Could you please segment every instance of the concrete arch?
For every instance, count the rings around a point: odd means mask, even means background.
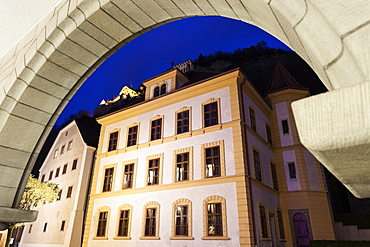
[[[359,196],[370,196],[370,179],[363,176],[361,182],[336,164],[339,160],[344,166],[351,160],[345,157],[349,154],[358,154],[357,160],[367,161],[370,155],[368,142],[370,118],[362,105],[369,104],[370,86],[370,60],[367,55],[370,51],[368,40],[370,29],[370,2],[366,0],[344,3],[339,0],[327,2],[308,0],[300,0],[288,2],[283,0],[243,0],[239,1],[223,0],[197,0],[193,1],[173,0],[169,1],[157,0],[62,0],[39,22],[6,54],[0,60],[0,106],[0,222],[15,222],[33,220],[36,216],[35,212],[24,212],[20,213],[16,210],[28,175],[46,137],[62,110],[77,90],[102,62],[121,47],[143,33],[166,23],[186,17],[217,15],[240,20],[255,25],[275,36],[293,49],[310,64],[331,92],[297,102],[294,107],[298,127],[303,144],[340,178],[344,180]],[[343,120],[338,126],[332,126],[343,113],[342,109],[351,113],[351,118],[361,117],[354,126],[350,126],[351,120]],[[352,92],[357,94],[356,100],[349,102],[345,96]],[[347,134],[343,134],[343,128],[347,128]],[[344,150],[343,156],[337,154]],[[357,132],[353,137],[351,131]]]

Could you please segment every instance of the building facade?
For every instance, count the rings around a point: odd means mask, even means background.
[[[59,197],[53,202],[37,207],[39,214],[36,221],[25,225],[22,238],[20,244],[23,247],[40,247],[44,246],[67,247],[74,247],[81,246],[81,241],[85,215],[86,204],[90,182],[91,172],[97,146],[100,127],[98,123],[91,117],[84,116],[75,120],[60,131],[53,144],[40,170],[39,180],[46,181],[58,184],[59,190]]]
[[[277,91],[272,87],[266,100],[255,90],[241,71],[237,69],[213,76],[191,72],[184,73],[174,68],[144,82],[145,90],[142,101],[98,117],[98,122],[102,125],[94,170],[83,242],[83,246],[252,246],[307,246],[309,239],[334,239],[333,225],[320,165],[299,142],[291,112],[290,102],[298,98],[308,96],[308,91],[299,85],[295,88],[288,83],[286,88]],[[283,70],[285,76],[289,74],[277,65],[276,76]],[[272,78],[272,84],[281,77]]]

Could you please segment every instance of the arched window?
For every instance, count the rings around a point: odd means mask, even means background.
[[[132,206],[129,204],[124,204],[119,207],[117,221],[117,226],[116,237],[112,238],[118,240],[131,239],[130,236],[131,220],[132,210]]]
[[[96,236],[97,236],[92,239],[107,239],[108,231],[110,209],[108,206],[104,206],[100,208],[99,209],[97,213]]]
[[[158,240],[159,238],[159,218],[160,214],[159,209],[160,211],[160,206],[158,202],[152,201],[144,205],[143,215],[143,219],[142,236],[140,239],[145,239]]]
[[[165,83],[161,85],[161,88],[160,95],[162,95],[166,93],[166,89],[167,85]]]
[[[227,235],[226,209],[226,201],[223,197],[219,196],[211,196],[206,198],[203,202],[203,211],[204,209],[203,216],[204,222],[203,224],[204,234],[202,238],[204,240],[228,240],[229,238]]]
[[[173,218],[172,223],[173,221],[172,233],[172,237],[169,239],[193,239],[192,234],[192,203],[189,199],[182,198],[177,200],[173,203]]]
[[[159,90],[159,86],[157,86],[156,88],[155,86],[154,93],[154,97],[156,97],[160,95],[159,92],[160,94]]]

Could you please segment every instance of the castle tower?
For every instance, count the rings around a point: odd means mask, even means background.
[[[309,96],[309,90],[298,83],[281,64],[277,64],[270,81],[267,93],[267,99],[271,104],[273,112],[271,118],[271,129],[275,155],[277,172],[279,179],[279,183],[281,203],[287,242],[298,247],[309,246],[309,240],[318,239],[335,239],[333,225],[329,203],[327,189],[325,185],[323,171],[321,165],[307,149],[301,144],[295,124],[291,107],[291,103],[296,100]]]

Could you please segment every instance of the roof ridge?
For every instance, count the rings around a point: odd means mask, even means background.
[[[310,90],[298,83],[295,79],[288,71],[284,66],[279,63],[277,63],[275,67],[267,88],[266,93],[267,94],[271,94],[271,93],[291,88],[292,89],[296,89],[308,91]]]

